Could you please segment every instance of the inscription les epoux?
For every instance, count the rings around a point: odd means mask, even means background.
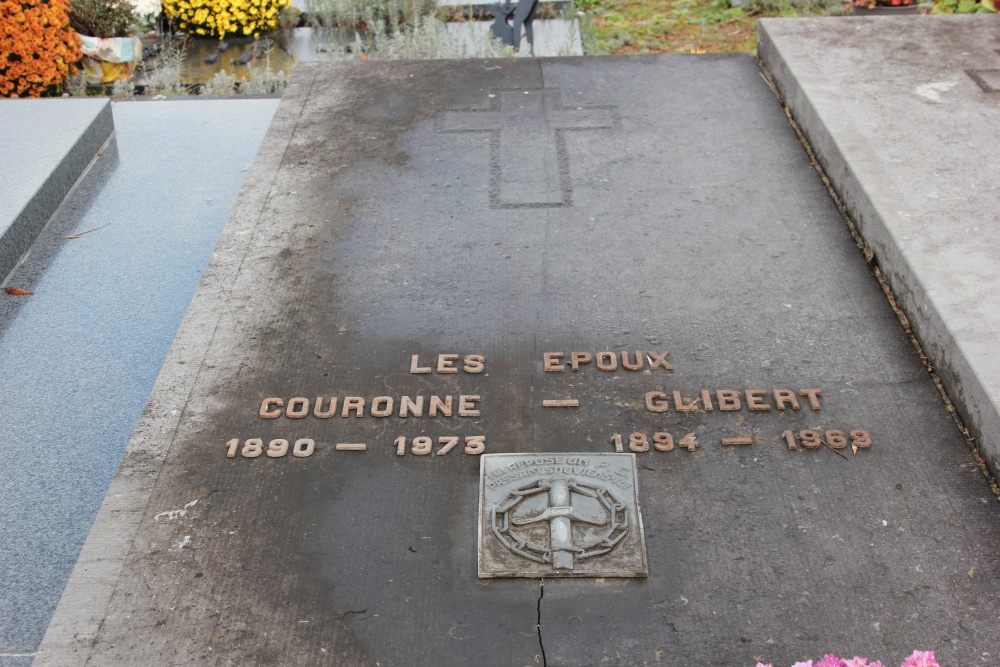
[[[264,397],[256,413],[261,420],[315,420],[375,418],[477,419],[483,416],[483,394],[459,393],[426,394],[414,391],[389,395],[372,396],[346,395]],[[632,399],[647,412],[655,414],[681,414],[746,411],[752,413],[821,412],[823,391],[815,388],[698,389],[653,389]],[[669,351],[600,352],[580,351],[560,352],[542,352],[539,366],[545,374],[563,374],[564,378],[591,369],[603,373],[674,371]],[[863,429],[812,425],[797,433],[786,429],[779,437],[791,450],[828,448],[838,453],[849,444],[854,452],[872,447],[871,435]],[[398,436],[392,441],[396,455],[443,456],[456,450],[475,457],[486,451],[486,436],[474,435],[431,437],[425,433]],[[226,443],[227,457],[258,458],[308,457],[324,446],[310,437],[265,439],[254,437],[244,440],[235,437]],[[487,360],[484,354],[444,353],[433,355],[410,354],[406,370],[411,375],[477,376],[487,371]],[[611,434],[610,442],[616,452],[669,452],[675,449],[675,436],[662,427],[646,433]],[[541,397],[540,408],[586,409],[587,401],[576,397]],[[760,440],[759,436],[742,432],[720,439],[724,447],[750,445]],[[676,434],[676,448],[695,452],[701,447],[695,432]],[[333,451],[367,451],[368,443],[351,441],[333,444]]]

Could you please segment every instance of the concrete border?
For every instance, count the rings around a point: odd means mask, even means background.
[[[48,176],[31,196],[0,236],[0,283],[4,280],[17,265],[24,253],[30,249],[34,241],[82,175],[86,172],[98,153],[113,135],[114,125],[110,101],[85,101],[89,107],[98,103],[102,105],[95,113],[93,119],[63,156],[59,160]],[[3,102],[5,104],[64,104],[81,100],[19,100]],[[29,160],[31,156],[14,156]]]
[[[849,104],[856,114],[867,101],[844,101],[831,91],[837,84],[824,77],[822,67],[835,67],[839,64],[816,55],[824,48],[803,35],[790,36],[781,29],[793,27],[815,33],[821,27],[804,23],[802,19],[763,19],[758,22],[758,58],[809,143],[817,159],[863,238],[874,252],[874,258],[929,360],[978,444],[985,463],[994,476],[1000,476],[1000,387],[997,348],[989,339],[1000,332],[983,331],[974,314],[956,306],[963,301],[988,309],[971,289],[965,294],[951,292],[933,267],[942,260],[904,244],[910,229],[894,217],[893,203],[908,200],[901,172],[875,182],[871,168],[879,147],[866,142],[867,136],[847,136],[844,130],[852,124],[842,119]],[[869,39],[875,29],[890,30],[898,42],[908,30],[957,28],[983,28],[995,32],[994,17],[913,17],[909,19],[820,19],[825,27],[835,27],[833,21],[853,21],[852,28],[868,30]],[[798,38],[801,51],[791,55],[790,41]],[[875,50],[857,57],[879,60]],[[947,269],[959,273],[969,267],[953,266]],[[916,155],[928,163],[938,156]],[[973,51],[969,44],[962,43],[962,50]],[[885,90],[885,98],[897,92]]]

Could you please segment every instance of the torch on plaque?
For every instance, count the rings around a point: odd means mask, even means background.
[[[485,454],[481,456],[478,552],[479,578],[563,576],[586,577],[645,577],[648,573],[634,454],[590,453],[540,453],[536,454]]]

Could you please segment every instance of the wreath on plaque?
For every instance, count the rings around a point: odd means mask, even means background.
[[[559,516],[565,517],[574,522],[580,522],[598,526],[607,525],[607,530],[589,544],[573,547],[574,560],[580,560],[608,553],[627,535],[629,528],[628,514],[626,504],[617,501],[608,488],[567,480],[540,480],[511,491],[502,501],[494,505],[491,512],[491,528],[494,535],[508,550],[522,557],[538,563],[552,564],[552,550],[549,545],[534,543],[518,534],[513,528],[543,521]],[[558,507],[549,506],[538,515],[520,518],[513,515],[524,501],[543,493],[550,493],[556,484],[564,484],[566,493],[573,492],[597,500],[607,513],[606,517],[593,517],[569,505]]]

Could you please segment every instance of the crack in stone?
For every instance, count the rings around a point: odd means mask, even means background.
[[[542,663],[542,667],[547,667],[547,664],[542,636],[541,624],[542,620],[541,615],[541,610],[542,600],[544,596],[544,578],[541,578],[539,586],[539,595],[537,603],[537,614],[536,625],[538,636],[539,645]]]

